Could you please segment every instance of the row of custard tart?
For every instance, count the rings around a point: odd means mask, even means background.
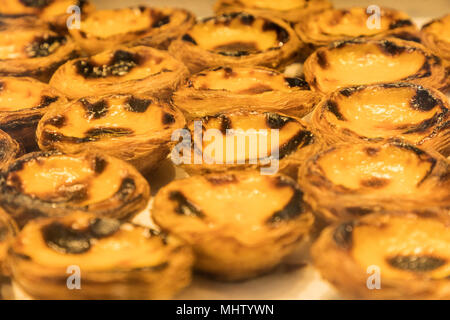
[[[152,215],[163,231],[156,231],[118,220],[110,215],[99,216],[89,212],[76,212],[76,208],[64,216],[58,215],[29,221],[14,240],[15,228],[8,229],[2,245],[11,247],[0,256],[6,272],[11,273],[18,285],[27,293],[36,298],[86,299],[99,298],[114,299],[125,298],[148,299],[162,299],[171,297],[190,282],[192,264],[196,270],[223,280],[233,281],[247,279],[269,272],[282,262],[285,257],[292,253],[303,240],[307,239],[313,224],[313,217],[308,206],[303,200],[303,193],[294,180],[281,175],[263,176],[256,172],[238,172],[194,177],[173,182],[161,190],[156,197]],[[79,267],[84,279],[81,290],[67,290],[67,268],[74,265]],[[17,174],[27,189],[22,192],[23,200],[33,191],[36,196],[38,191],[29,189],[31,181],[29,177],[33,164]],[[63,160],[59,154],[39,160],[47,162]],[[67,208],[69,202],[62,204],[55,199],[54,205]],[[46,188],[47,196],[56,191]],[[66,168],[76,169],[74,164],[69,164]],[[88,196],[96,189],[88,189]]]

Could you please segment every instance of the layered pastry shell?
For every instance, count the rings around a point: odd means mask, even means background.
[[[24,151],[22,145],[15,140],[9,135],[4,131],[0,130],[0,170],[7,166],[11,162],[16,158],[21,155],[22,155]]]
[[[256,110],[277,111],[298,117],[302,117],[309,113],[320,100],[320,94],[309,90],[309,86],[303,79],[295,77],[287,77],[275,70],[259,67],[219,67],[203,71],[191,76],[186,83],[177,90],[173,95],[174,104],[190,118],[212,115],[236,108],[249,108]]]
[[[301,241],[306,239],[313,223],[313,217],[308,207],[302,200],[303,194],[293,179],[280,175],[262,175],[257,171],[251,172],[231,172],[192,177],[174,181],[160,190],[155,198],[152,217],[158,225],[183,239],[193,247],[196,256],[195,269],[221,280],[236,281],[248,279],[269,272],[294,250]]]

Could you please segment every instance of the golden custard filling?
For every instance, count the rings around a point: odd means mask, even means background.
[[[59,98],[54,96],[54,93],[50,93],[49,87],[45,84],[38,81],[31,81],[20,78],[15,78],[10,77],[6,78],[0,78],[0,112],[4,112],[17,111],[25,109],[30,109],[42,106],[46,99],[54,101]]]
[[[31,257],[33,262],[43,267],[56,268],[64,268],[75,263],[81,266],[84,271],[102,271],[106,270],[125,271],[132,269],[157,267],[167,262],[168,249],[180,243],[170,237],[168,239],[170,247],[165,246],[161,237],[151,234],[149,229],[127,223],[120,225],[116,220],[101,218],[96,218],[91,215],[76,214],[67,217],[62,221],[43,224],[33,224],[25,229],[20,236],[20,248],[15,247],[20,253]],[[78,240],[82,245],[85,241],[86,250],[82,252],[65,252],[68,248],[59,248],[55,244],[62,242],[54,236],[58,229],[80,235]],[[93,225],[102,223],[105,229],[111,229],[110,234],[90,240],[88,235]]]
[[[449,227],[438,220],[429,218],[406,218],[390,216],[387,221],[382,221],[378,224],[366,224],[356,225],[353,230],[353,238],[352,255],[356,262],[365,270],[372,265],[378,266],[382,271],[382,275],[390,278],[409,279],[413,280],[418,275],[432,279],[447,279],[450,275],[450,236]]]
[[[22,194],[27,194],[45,201],[56,202],[64,202],[68,201],[77,203],[77,205],[87,205],[109,199],[117,192],[121,186],[123,180],[128,174],[128,169],[122,165],[121,161],[108,161],[106,164],[104,159],[91,159],[87,157],[73,157],[65,155],[55,155],[48,157],[39,157],[25,162],[20,170],[8,173],[6,184],[10,187],[18,189],[19,187]],[[98,166],[103,170],[99,173]]]
[[[202,152],[205,162],[220,164],[233,163],[233,164],[240,163],[244,164],[253,161],[262,161],[276,155],[273,152],[278,151],[278,157],[281,159],[303,145],[308,143],[311,134],[302,123],[292,118],[274,113],[239,112],[228,114],[221,114],[203,118],[197,122],[201,121],[203,130]],[[195,134],[195,121],[189,125],[189,129]],[[199,153],[198,147],[195,147],[193,153]]]
[[[420,185],[434,167],[434,163],[431,158],[419,157],[416,153],[409,149],[387,144],[373,149],[370,145],[360,145],[350,148],[339,148],[323,154],[317,161],[322,171],[324,176],[336,186],[344,187],[350,191],[354,190],[360,192],[388,196],[413,194],[417,192]]]
[[[65,136],[67,142],[84,142],[88,142],[89,140],[114,139],[115,137],[144,135],[152,133],[158,133],[168,129],[172,125],[176,124],[176,118],[173,114],[161,106],[158,102],[145,98],[139,98],[132,96],[109,96],[102,99],[83,98],[63,109],[61,113],[52,118],[48,119],[44,124],[43,130]],[[69,138],[78,138],[74,140]]]
[[[438,117],[444,115],[447,111],[440,100],[434,97],[431,92],[421,87],[405,84],[396,86],[384,85],[366,87],[359,90],[357,88],[343,89],[341,94],[335,96],[324,104],[317,112],[323,112],[319,121],[326,121],[334,129],[348,130],[366,138],[375,138],[402,137],[416,144],[429,135],[428,124],[435,125],[439,122]],[[433,118],[437,120],[430,123]],[[346,96],[347,91],[350,95]]]
[[[138,47],[127,50],[125,49],[111,52],[100,53],[88,59],[82,59],[78,60],[73,63],[74,72],[88,81],[97,82],[113,83],[119,80],[124,81],[142,79],[162,72],[173,71],[179,67],[179,62],[173,58],[154,52],[150,55],[139,49],[144,47]]]
[[[323,82],[323,87],[330,90],[340,87],[361,84],[367,84],[385,82],[392,82],[403,79],[415,74],[420,71],[426,60],[425,54],[418,50],[398,49],[403,52],[396,54],[392,54],[386,51],[376,43],[365,43],[363,44],[354,44],[340,48],[333,48],[332,50],[318,51],[318,61],[319,67],[315,69],[316,75],[320,82]]]
[[[189,40],[204,49],[216,52],[225,55],[236,56],[245,55],[262,52],[272,48],[281,47],[287,41],[289,36],[286,31],[279,26],[263,18],[242,14],[232,14],[230,15],[225,15],[210,19],[206,19],[196,24],[184,37],[185,41],[188,36]]]
[[[220,68],[202,72],[195,75],[190,78],[190,86],[198,90],[220,90],[227,91],[238,94],[260,94],[266,92],[276,91],[288,93],[297,90],[305,89],[306,83],[303,85],[295,83],[295,84],[288,82],[296,80],[299,81],[301,79],[287,78],[282,74],[267,69],[257,68],[236,67],[234,68]]]
[[[268,0],[241,0],[246,7],[250,7],[262,9],[268,9],[282,11],[296,9],[305,7],[308,1],[309,0],[282,0],[278,1]]]
[[[150,9],[141,10],[140,8],[125,8],[127,9],[111,10],[100,10],[91,14],[85,19],[81,25],[81,31],[98,38],[106,38],[117,35],[121,35],[125,33],[129,33],[143,31],[147,31],[158,20],[155,20],[158,16],[155,11],[153,16],[149,13],[154,11]]]

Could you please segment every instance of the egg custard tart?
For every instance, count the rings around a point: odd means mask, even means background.
[[[0,19],[0,76],[27,76],[35,78],[44,82],[48,81],[54,71],[63,63],[77,55],[76,47],[73,41],[64,35],[60,35],[52,31],[43,24],[38,19],[29,18],[7,19]],[[33,23],[36,22],[36,27]]]
[[[331,8],[332,4],[329,0],[283,0],[279,1],[267,0],[218,0],[215,5],[214,10],[218,14],[237,12],[245,11],[250,9],[257,14],[261,14],[270,16],[285,20],[293,23],[301,21],[306,16],[313,13],[321,11],[325,9]]]
[[[36,137],[35,133],[37,125],[40,119],[48,108],[56,104],[68,101],[62,94],[48,85],[31,78],[25,77],[20,78],[14,77],[0,77],[0,129],[6,132],[23,145],[27,151],[37,150]]]
[[[418,146],[430,147],[445,154],[450,154],[450,128],[448,124],[450,117],[450,107],[447,97],[436,89],[427,88],[411,83],[393,83],[351,87],[344,88],[329,94],[318,105],[314,111],[312,118],[312,123],[322,134],[327,143],[332,144],[337,142],[380,141],[395,137],[404,139]]]
[[[292,28],[285,22],[279,19],[253,15],[249,13],[232,13],[214,17],[206,18],[197,22],[192,28],[179,39],[172,42],[169,48],[170,53],[184,62],[191,72],[195,73],[204,69],[222,66],[254,66],[258,65],[273,68],[283,67],[294,60],[301,46],[299,39]]]
[[[125,8],[109,10],[100,10],[93,13],[83,20],[80,29],[71,29],[70,33],[84,51],[91,55],[106,50],[110,50],[121,44],[140,45],[146,45],[162,49],[166,49],[172,40],[181,36],[194,24],[195,20],[194,15],[184,9],[164,8],[153,8],[141,6],[139,7]]]
[[[21,231],[11,247],[8,258],[15,281],[23,290],[34,298],[42,299],[168,299],[190,283],[193,258],[192,249],[176,237],[130,223],[121,224],[117,219],[101,218],[91,214],[76,212],[64,217],[58,217],[39,219],[31,222]]]
[[[146,207],[149,197],[149,185],[136,169],[129,164],[116,158],[95,152],[88,152],[75,155],[66,155],[55,152],[37,152],[28,154],[11,163],[2,173],[0,177],[0,204],[16,221],[21,228],[30,220],[40,217],[65,215],[75,210],[87,211],[101,216],[120,219],[127,219]]]
[[[17,227],[13,219],[2,209],[0,209],[0,277],[4,276],[9,275],[9,272],[6,261],[7,259],[7,253],[10,245],[16,235],[17,231]],[[1,289],[1,282],[0,287]]]
[[[312,255],[315,265],[319,270],[324,278],[332,284],[345,296],[352,298],[373,299],[429,299],[446,300],[450,299],[450,221],[448,215],[438,216],[421,215],[410,212],[386,213],[373,214],[353,220],[338,223],[324,230],[317,241],[312,247]]]
[[[323,11],[317,14],[313,14],[306,17],[295,26],[295,30],[301,39],[306,43],[316,47],[325,46],[334,41],[341,40],[345,40],[360,37],[380,37],[396,34],[400,35],[403,33],[415,33],[418,38],[419,43],[420,41],[418,30],[411,20],[409,16],[402,12],[395,10],[381,7],[379,25],[372,25],[369,23],[371,14],[367,12],[367,8],[359,7],[345,9],[331,9]]]
[[[330,92],[342,87],[357,85],[371,84],[402,81],[415,83],[439,89],[446,86],[446,72],[441,60],[422,45],[411,41],[390,38],[388,39],[357,39],[334,42],[326,47],[319,48],[305,61],[304,68],[305,77],[311,88],[321,92]]]
[[[33,16],[50,24],[52,28],[59,32],[66,33],[67,31],[67,23],[71,16],[71,15],[75,13],[75,10],[68,11],[77,7],[81,15],[81,19],[85,18],[85,15],[94,11],[95,7],[87,0],[3,0],[0,9],[0,17],[16,17]]]
[[[0,170],[7,166],[8,164],[23,153],[23,146],[15,140],[9,135],[5,131],[0,130]]]
[[[261,112],[245,110],[235,110],[192,120],[188,126],[192,142],[189,155],[183,147],[183,143],[179,143],[172,151],[172,160],[177,159],[181,162],[181,167],[191,174],[200,174],[233,170],[243,170],[259,168],[266,173],[280,171],[287,175],[296,176],[298,167],[302,164],[304,160],[317,152],[322,146],[322,140],[308,124],[297,118],[274,112]]]
[[[86,97],[63,105],[59,104],[51,108],[40,121],[37,131],[38,143],[41,150],[56,150],[70,154],[77,153],[84,150],[92,149],[102,153],[111,155],[129,162],[140,170],[145,171],[153,168],[166,158],[175,142],[170,141],[173,131],[185,127],[185,121],[182,113],[167,103],[146,96],[130,95],[112,95],[100,97]]]
[[[158,225],[178,236],[193,246],[196,256],[195,269],[221,280],[234,281],[243,280],[260,275],[272,270],[287,255],[293,251],[301,240],[306,238],[313,223],[313,217],[308,207],[303,201],[303,193],[292,179],[279,175],[262,175],[256,172],[239,172],[198,176],[174,181],[159,191],[155,198],[152,216]]]
[[[450,67],[450,13],[442,18],[434,20],[428,23],[422,27],[422,39],[423,43],[437,55],[441,57],[445,62],[448,67]]]
[[[69,61],[60,67],[52,77],[50,84],[73,99],[89,96],[98,96],[110,94],[145,94],[149,93],[164,97],[170,94],[188,75],[188,70],[181,62],[175,59],[166,52],[143,46],[130,48],[121,47],[111,51],[106,51],[88,58],[81,58]]]
[[[405,210],[433,212],[443,212],[450,215],[450,163],[441,155],[434,151],[421,149],[413,145],[397,140],[392,140],[384,143],[339,144],[321,152],[307,160],[305,164],[299,169],[299,182],[305,193],[305,199],[319,216],[330,221],[356,217],[374,212]]]
[[[202,117],[208,115],[212,115],[235,108],[250,108],[254,110],[278,111],[298,117],[302,117],[309,113],[320,100],[320,95],[310,90],[305,80],[293,77],[286,77],[277,71],[261,67],[220,67],[197,73],[190,77],[186,84],[182,86],[174,93],[173,98],[174,104],[190,117]]]

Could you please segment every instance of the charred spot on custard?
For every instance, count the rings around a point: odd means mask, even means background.
[[[52,1],[53,0],[19,0],[24,6],[32,8],[43,8],[49,5]]]
[[[411,20],[407,19],[401,19],[393,22],[389,25],[389,29],[394,29],[403,27],[408,26],[412,26],[413,24]]]
[[[85,78],[104,78],[110,76],[122,76],[127,74],[134,68],[140,64],[140,60],[138,56],[129,52],[123,50],[119,50],[115,52],[113,57],[108,65],[96,65],[91,62],[87,60],[78,60],[75,64],[78,74],[82,75]]]
[[[155,21],[152,25],[152,28],[159,28],[170,23],[170,16],[161,14],[159,14],[156,16],[155,17],[155,13],[152,12],[153,17]]]
[[[326,53],[323,51],[318,51],[316,55],[318,64],[322,69],[326,69],[328,66],[328,59],[327,61]]]
[[[298,87],[302,88],[309,89],[309,85],[304,79],[298,78],[286,77],[284,78],[290,88]]]
[[[46,107],[59,100],[59,97],[57,97],[43,96],[39,105],[37,108],[42,108]]]
[[[87,199],[88,195],[88,192],[86,184],[80,183],[69,185],[61,185],[55,193],[51,195],[51,202],[59,202],[63,203],[68,202],[81,202]]]
[[[371,147],[367,147],[364,149],[367,155],[371,157],[377,155],[380,150],[380,148]]]
[[[276,23],[270,21],[266,21],[263,25],[263,31],[275,31],[277,35],[277,39],[280,43],[284,44],[284,43],[288,42],[290,37],[287,31]]]
[[[249,55],[252,53],[257,53],[259,52],[258,47],[256,42],[254,42],[246,41],[248,42],[238,41],[228,43],[219,45],[214,48],[215,51],[218,51],[219,54],[226,56],[231,56],[236,57]]]
[[[163,113],[162,119],[162,123],[165,125],[169,125],[174,123],[175,122],[175,118],[174,115],[164,112],[166,113]]]
[[[26,50],[29,57],[32,58],[46,57],[50,55],[57,50],[60,46],[66,42],[66,37],[62,36],[50,36],[48,37],[38,38],[33,41],[30,46],[27,47]]]
[[[371,188],[377,189],[378,188],[382,188],[389,184],[389,180],[388,179],[373,177],[371,177],[371,178],[363,180],[360,181],[361,186]]]
[[[217,186],[218,185],[223,185],[228,184],[237,183],[238,181],[235,175],[220,175],[216,176],[208,176],[204,178],[213,185]]]
[[[198,217],[203,219],[204,215],[200,209],[194,204],[187,199],[184,194],[179,191],[171,191],[169,195],[169,200],[176,202],[177,205],[175,209],[175,212],[181,215],[192,216]]]
[[[46,125],[50,125],[58,128],[62,128],[65,124],[66,123],[66,119],[64,115],[59,114],[46,120],[45,123]]]
[[[231,78],[232,77],[236,77],[237,75],[237,73],[233,71],[234,70],[230,67],[225,67],[224,69],[223,67],[224,73],[224,78],[227,79]]]
[[[136,189],[136,185],[134,179],[127,177],[128,178],[124,178],[117,192],[117,197],[118,195],[119,199],[123,201],[128,199],[135,191]]]
[[[182,36],[182,40],[186,42],[189,42],[195,45],[197,45],[197,43],[189,34],[185,34]]]
[[[266,122],[270,129],[281,129],[289,122],[293,121],[293,119],[289,117],[284,116],[274,113],[265,113],[266,117]]]
[[[416,92],[415,96],[412,98],[411,103],[411,107],[417,110],[424,111],[429,111],[433,109],[438,103],[437,99],[436,99],[432,96],[428,90],[421,88],[419,88]]]
[[[363,216],[369,214],[373,212],[373,209],[369,208],[359,207],[347,207],[346,210],[349,215],[356,216]]]
[[[391,41],[387,40],[386,40],[384,41],[383,41],[378,45],[381,50],[385,53],[389,55],[394,56],[403,53],[406,49],[405,47],[399,46]]]
[[[338,120],[342,121],[346,121],[346,120],[339,110],[339,106],[338,105],[335,101],[329,100],[326,102],[326,106],[327,110],[334,114]]]
[[[404,31],[406,32],[401,32],[393,34],[392,37],[394,37],[403,40],[410,41],[418,43],[421,43],[421,38],[412,33],[408,32]]]
[[[303,201],[303,193],[299,188],[294,188],[294,193],[291,198],[289,202],[286,204],[284,208],[274,213],[267,221],[267,223],[274,224],[285,221],[288,221],[294,219],[300,215],[304,212]]]
[[[296,150],[299,146],[304,147],[309,145],[314,142],[314,136],[312,132],[305,130],[300,130],[293,138],[286,143],[280,146],[279,149],[279,159],[282,159],[288,155]]]
[[[105,169],[107,165],[108,164],[106,160],[98,156],[96,156],[93,161],[93,169],[96,174],[101,174]]]
[[[58,222],[54,222],[42,228],[42,232],[43,238],[47,245],[49,247],[59,252],[67,254],[80,254],[88,251],[91,247],[89,236],[85,231],[79,230],[75,230],[62,224]]]
[[[106,218],[96,218],[90,222],[89,229],[92,234],[95,238],[102,238],[110,236],[114,234],[118,231],[120,227],[120,223],[118,220]]]
[[[352,221],[348,221],[350,222],[345,222],[336,227],[333,234],[333,239],[336,244],[340,247],[347,250],[351,248],[353,244],[353,232],[355,227],[355,223]]]
[[[135,132],[131,129],[125,128],[119,128],[114,127],[110,128],[93,128],[86,131],[85,134],[87,138],[87,140],[95,140],[104,137],[117,137],[134,134],[133,133]],[[84,142],[86,139],[83,138],[81,142]]]
[[[434,270],[446,264],[446,261],[443,259],[431,256],[421,255],[412,255],[404,256],[401,255],[393,257],[387,259],[388,264],[395,268],[402,270],[408,271],[419,272],[425,272]]]
[[[133,97],[128,98],[126,102],[126,109],[133,112],[139,113],[143,113],[147,111],[148,107],[152,104],[152,100],[148,99],[140,99],[133,96]]]
[[[94,103],[92,103],[87,100],[83,98],[80,101],[83,105],[86,110],[86,115],[89,120],[94,119],[99,119],[105,116],[108,112],[108,105],[106,101],[105,100],[101,100]]]

